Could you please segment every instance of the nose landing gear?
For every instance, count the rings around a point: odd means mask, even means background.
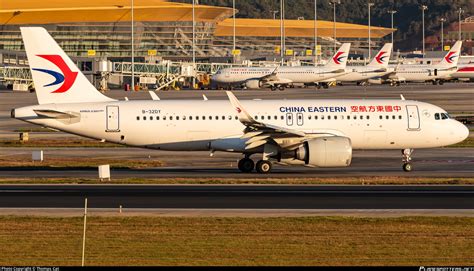
[[[403,169],[405,172],[409,172],[413,170],[412,164],[410,163],[412,159],[412,157],[411,156],[414,150],[412,149],[403,149],[402,152]]]

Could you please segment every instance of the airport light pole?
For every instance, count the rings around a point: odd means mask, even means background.
[[[280,28],[281,42],[280,49],[281,61],[281,65],[285,64],[284,63],[285,49],[285,35],[284,26],[285,28],[284,21],[284,0],[280,0]]]
[[[318,59],[317,50],[317,30],[318,32],[317,25],[317,0],[314,0],[314,66],[317,66]]]
[[[195,79],[195,56],[195,0],[192,0],[192,69],[193,67],[192,74],[192,87],[194,90],[196,80]]]
[[[462,40],[462,33],[461,20],[461,16],[464,11],[462,8],[459,8],[458,11],[459,20],[458,33],[458,40]]]
[[[394,43],[394,31],[393,33],[394,25],[394,14],[395,14],[398,12],[394,10],[390,10],[387,12],[391,14],[391,27],[392,31],[391,35],[392,51],[392,56],[393,58],[394,45],[393,47]]]
[[[368,40],[369,58],[369,62],[371,58],[371,8],[374,4],[375,3],[368,2]]]
[[[425,10],[429,9],[428,8],[426,5],[422,5],[421,7],[422,11],[422,49],[423,59],[425,56],[425,23],[424,16]]]
[[[134,66],[134,24],[134,0],[131,0],[131,48],[131,79],[132,91],[136,90],[135,89],[135,84],[134,79],[135,81]]]
[[[233,48],[232,53],[234,61],[235,63],[235,55],[234,55],[236,48],[236,19],[235,4],[235,0],[233,0],[233,7],[232,5],[233,11]]]
[[[444,51],[444,23],[446,20],[445,18],[441,18],[440,20],[441,24],[441,37],[440,35],[441,43],[441,51]]]
[[[341,3],[340,0],[331,0],[331,3],[333,3],[333,29],[334,47],[334,53],[335,53],[337,49],[336,36],[336,5]]]

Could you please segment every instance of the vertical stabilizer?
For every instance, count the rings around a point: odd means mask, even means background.
[[[460,56],[461,55],[461,51],[462,41],[457,41],[453,46],[451,49],[436,66],[439,68],[444,68],[444,69],[456,67]]]
[[[346,67],[347,62],[351,45],[350,43],[344,43],[334,55],[328,62],[325,67],[336,69],[345,69]]]
[[[392,51],[392,47],[393,47],[392,43],[386,43],[381,49],[374,57],[371,62],[367,65],[368,67],[381,68],[387,68],[388,66]]]
[[[113,99],[107,97],[101,93],[93,86],[45,29],[41,27],[21,27],[22,36],[26,52],[36,91],[37,98],[39,104],[56,103],[100,102],[113,101]]]

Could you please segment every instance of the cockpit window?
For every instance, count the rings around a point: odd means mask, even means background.
[[[440,114],[439,113],[435,113],[434,118],[435,116],[435,120],[439,120],[440,118]]]
[[[441,113],[441,116],[443,120],[445,119],[449,119],[449,115],[446,113]]]

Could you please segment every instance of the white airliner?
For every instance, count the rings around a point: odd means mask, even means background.
[[[434,65],[414,65],[404,64],[397,66],[396,71],[388,76],[389,81],[398,83],[401,82],[433,82],[433,84],[443,84],[445,80],[449,80],[451,75],[457,71],[457,66],[458,62],[461,52],[462,41],[457,41],[448,53],[444,57],[440,62]]]
[[[348,66],[347,69],[352,71],[334,79],[340,82],[348,82],[361,83],[366,82],[371,79],[378,78],[382,77],[394,71],[394,68],[388,68],[389,61],[391,56],[392,48],[393,47],[392,43],[386,43],[381,49],[375,56],[370,63],[365,66]]]
[[[218,84],[233,85],[240,84],[250,89],[269,88],[274,90],[278,89],[283,90],[288,84],[299,83],[313,84],[330,78],[334,78],[346,74],[345,70],[350,49],[350,43],[344,43],[326,65],[321,67],[309,66],[302,66],[292,67],[288,66],[270,67],[250,67],[228,68],[220,70],[211,77],[212,81]]]
[[[12,117],[23,121],[98,140],[151,149],[179,151],[218,151],[242,153],[243,157],[237,165],[242,172],[250,172],[255,169],[261,173],[271,172],[272,163],[318,167],[345,167],[351,165],[352,149],[403,149],[404,170],[411,171],[411,156],[413,148],[431,148],[454,144],[463,140],[468,136],[468,129],[461,123],[449,117],[445,110],[427,103],[400,99],[361,99],[345,100],[341,99],[299,100],[255,100],[239,101],[231,92],[227,92],[229,100],[176,100],[120,101],[109,98],[97,91],[43,27],[22,27],[21,31],[35,86],[39,104],[15,109],[11,113]],[[253,155],[259,160],[256,164],[249,158]]]

